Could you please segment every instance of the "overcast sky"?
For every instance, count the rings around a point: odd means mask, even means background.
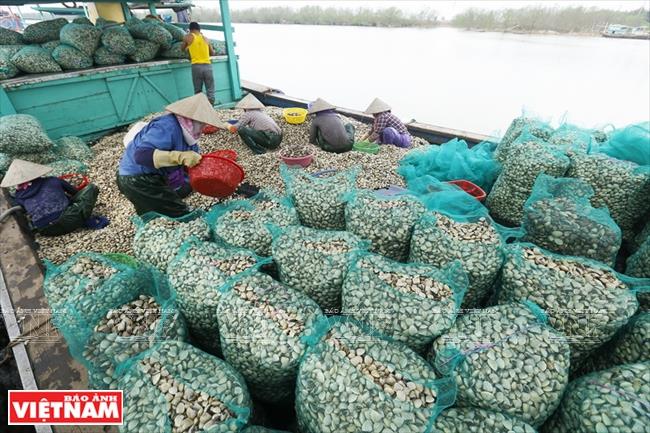
[[[614,1],[604,0],[600,1],[588,0],[578,1],[574,0],[556,1],[551,0],[543,1],[526,0],[494,1],[459,0],[455,1],[449,0],[435,0],[423,1],[403,0],[399,1],[381,0],[369,0],[363,1],[355,0],[319,1],[297,0],[284,1],[266,0],[230,0],[231,10],[255,7],[289,6],[296,8],[307,5],[317,5],[323,7],[357,8],[361,7],[370,8],[381,8],[396,7],[413,12],[425,9],[432,9],[438,12],[443,17],[448,18],[469,8],[497,9],[514,8],[529,6],[546,6],[550,7],[575,6],[595,7],[619,10],[629,10],[643,7],[650,8],[650,0],[630,0]],[[214,2],[202,1],[194,1],[195,4],[203,6]]]

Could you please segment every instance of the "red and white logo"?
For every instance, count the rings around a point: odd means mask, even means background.
[[[75,390],[37,391],[10,390],[8,401],[9,425],[25,425],[44,424],[59,425],[72,424],[95,425],[121,425],[123,421],[123,391],[79,391]]]

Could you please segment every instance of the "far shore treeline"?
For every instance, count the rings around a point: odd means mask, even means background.
[[[231,11],[233,22],[246,23],[327,25],[340,25],[378,27],[433,27],[443,25],[467,29],[493,31],[540,32],[577,33],[599,33],[609,24],[618,24],[636,27],[650,25],[650,10],[642,8],[630,11],[620,11],[588,7],[531,7],[497,10],[469,9],[455,16],[449,21],[443,21],[434,9],[427,9],[416,12],[406,12],[396,7],[381,9],[372,9],[366,8],[354,9],[313,6],[304,6],[300,8],[275,7],[251,8]],[[220,22],[220,16],[217,8],[206,8],[196,7],[192,13],[193,19],[204,22]]]

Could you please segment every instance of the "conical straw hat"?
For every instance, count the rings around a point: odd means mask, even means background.
[[[54,170],[50,167],[18,159],[14,159],[2,180],[0,187],[6,188],[18,185],[38,178]]]
[[[236,108],[243,109],[263,109],[264,105],[252,94],[250,93],[241,100],[236,104]]]
[[[223,129],[227,129],[228,125],[221,121],[219,119],[214,109],[203,92],[192,96],[182,99],[171,104],[166,107],[166,110],[172,113],[198,121],[203,123],[212,125]]]
[[[311,104],[311,106],[308,111],[309,114],[313,114],[319,112],[327,110],[335,109],[336,107],[324,100],[320,98],[319,98]]]
[[[368,114],[375,114],[380,113],[391,110],[391,107],[386,103],[380,99],[379,98],[375,98],[365,111]]]

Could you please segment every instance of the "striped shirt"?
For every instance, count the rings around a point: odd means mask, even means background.
[[[392,127],[396,129],[400,134],[407,134],[408,132],[407,128],[401,121],[401,120],[391,113],[387,111],[379,114],[375,117],[372,128],[372,132],[376,133],[381,135],[382,131],[387,127]]]

